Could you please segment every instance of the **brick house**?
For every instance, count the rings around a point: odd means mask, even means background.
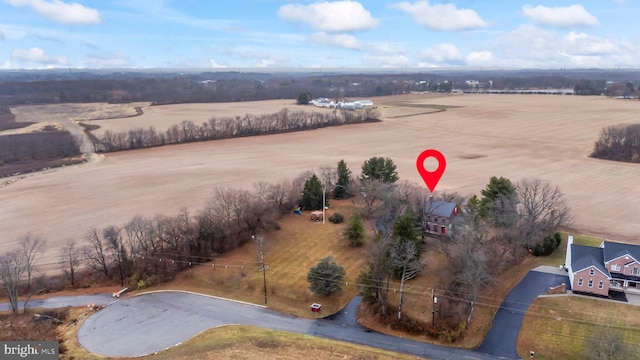
[[[431,199],[425,204],[422,223],[422,229],[424,234],[429,234],[441,236],[448,236],[450,233],[459,214],[459,209],[457,204],[453,202],[448,202],[440,200],[435,200]]]
[[[565,267],[568,272],[572,290],[575,291],[605,296],[611,291],[617,291],[628,292],[636,289],[640,290],[640,251],[640,246],[637,245],[605,241],[598,247],[578,245],[573,243],[573,237],[569,236],[568,240]]]

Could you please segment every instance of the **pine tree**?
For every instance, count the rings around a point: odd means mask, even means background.
[[[327,296],[341,290],[341,286],[344,278],[345,272],[344,268],[338,265],[335,261],[332,256],[324,258],[314,267],[310,268],[307,276],[307,280],[310,284],[309,289],[317,295],[322,296]]]
[[[306,210],[315,210],[322,209],[323,188],[322,184],[317,176],[314,174],[308,179],[307,179],[304,185],[300,207]],[[326,202],[326,196],[325,199]]]
[[[349,191],[349,187],[351,180],[351,170],[347,166],[345,160],[339,160],[337,167],[337,177],[338,175],[337,183],[333,190],[333,198],[338,199],[345,199],[353,196]]]
[[[391,158],[373,157],[364,162],[362,166],[362,171],[361,180],[368,180],[370,179],[377,180],[383,183],[395,183],[399,178],[396,165]]]
[[[350,219],[346,230],[345,234],[349,240],[350,245],[354,247],[362,246],[365,232],[364,231],[364,227],[362,219],[358,213],[354,213]]]

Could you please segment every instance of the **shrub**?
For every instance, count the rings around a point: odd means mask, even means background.
[[[336,213],[334,214],[328,218],[329,221],[336,224],[342,223],[344,221],[344,217],[343,215],[339,213]]]
[[[540,243],[536,244],[533,249],[533,256],[547,256],[551,255],[554,251],[560,244],[562,239],[560,234],[561,233],[557,232],[549,235]]]
[[[350,220],[347,228],[345,234],[349,240],[351,246],[356,247],[363,245],[364,233],[365,235],[364,227],[362,219],[358,213],[354,213]]]
[[[310,285],[309,289],[318,296],[327,296],[341,290],[341,286],[344,278],[345,272],[344,268],[336,263],[332,256],[324,258],[314,267],[310,268],[307,276],[307,280]]]

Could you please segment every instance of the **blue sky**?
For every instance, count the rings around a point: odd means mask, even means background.
[[[240,70],[244,68],[301,69],[359,68],[363,69],[404,68],[640,68],[640,0],[555,0],[521,1],[517,0],[375,1],[189,0],[76,0],[0,0],[0,69],[69,68],[186,68]]]

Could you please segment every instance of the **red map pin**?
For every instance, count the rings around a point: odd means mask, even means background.
[[[417,169],[423,180],[427,186],[429,190],[433,193],[446,168],[446,160],[443,154],[438,151],[434,149],[427,149],[420,154],[417,159],[416,164]],[[426,159],[432,157],[438,161],[438,165],[437,169],[431,172],[426,170],[424,163]]]

